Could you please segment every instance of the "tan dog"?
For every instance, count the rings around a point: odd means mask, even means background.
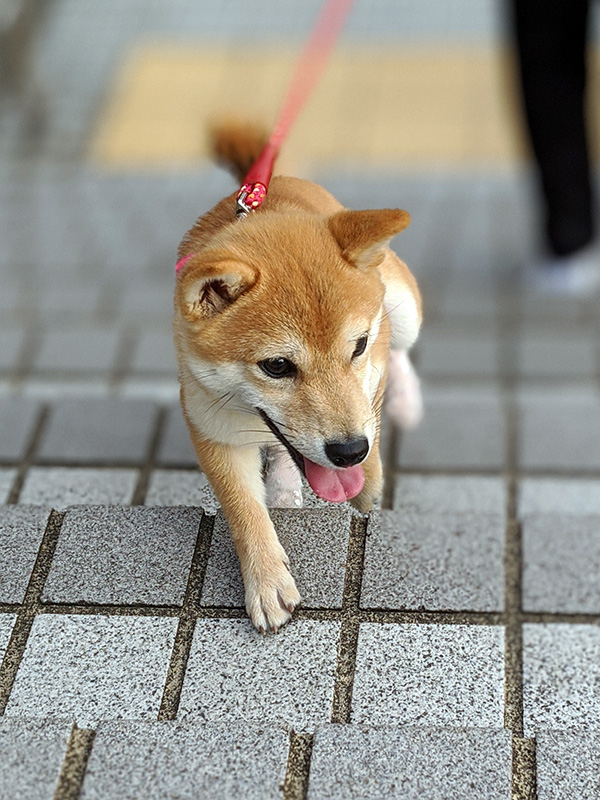
[[[389,240],[409,224],[409,214],[401,210],[346,210],[323,187],[297,178],[275,177],[263,206],[240,221],[235,218],[235,193],[197,220],[180,245],[179,258],[188,257],[176,280],[174,326],[183,410],[201,468],[211,483],[228,521],[241,564],[247,612],[259,631],[278,630],[301,600],[267,510],[267,505],[301,505],[301,469],[316,494],[335,503],[349,498],[358,511],[368,512],[382,491],[382,469],[379,452],[379,420],[390,354],[389,406],[397,422],[413,423],[421,412],[418,382],[405,352],[416,339],[421,320],[421,303],[416,283],[405,264],[388,248]],[[241,180],[265,141],[255,132],[229,126],[215,132],[215,150]]]

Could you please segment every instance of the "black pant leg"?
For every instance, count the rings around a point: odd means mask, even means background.
[[[547,234],[552,250],[559,255],[569,254],[590,242],[594,234],[594,202],[590,170],[585,116],[586,50],[589,9],[589,0],[512,0],[515,30],[526,119],[541,180],[547,215]]]

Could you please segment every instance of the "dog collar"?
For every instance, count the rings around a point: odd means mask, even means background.
[[[177,261],[175,268],[175,272],[177,276],[181,270],[192,256],[192,254],[188,254]]]

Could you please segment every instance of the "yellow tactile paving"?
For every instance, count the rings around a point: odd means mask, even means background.
[[[285,160],[296,167],[355,162],[366,165],[503,164],[522,158],[524,150],[513,96],[510,58],[505,51],[482,47],[454,47],[369,48],[338,48],[323,78],[297,122],[284,151]],[[207,121],[233,114],[272,123],[284,95],[298,52],[296,48],[241,49],[161,43],[136,46],[127,58],[108,97],[90,146],[90,158],[110,168],[188,166],[206,157],[203,134]],[[593,72],[600,78],[600,59],[593,57]]]

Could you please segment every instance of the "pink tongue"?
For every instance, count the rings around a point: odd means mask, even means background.
[[[316,494],[323,499],[332,502],[342,502],[357,495],[362,489],[364,482],[364,474],[362,466],[358,465],[339,470],[320,466],[304,457],[305,473],[308,483]]]

